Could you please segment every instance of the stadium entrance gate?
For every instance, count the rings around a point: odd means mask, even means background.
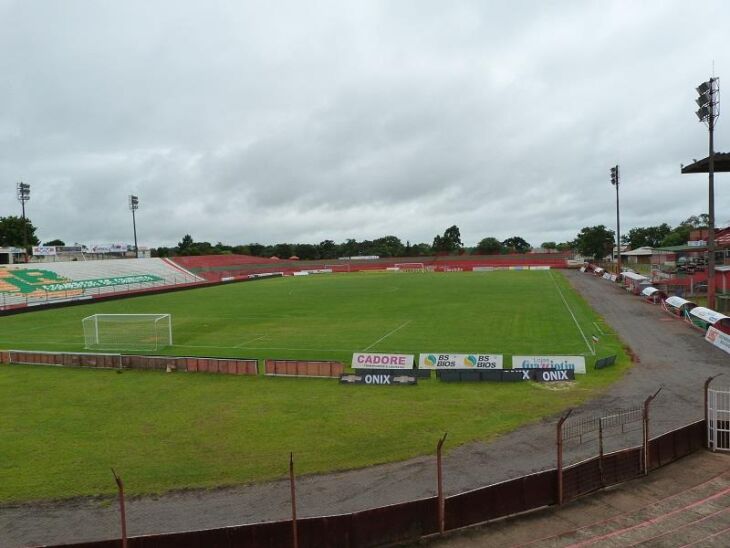
[[[730,388],[724,390],[712,389],[708,389],[707,409],[708,415],[707,427],[708,429],[708,448],[713,451],[730,451]]]

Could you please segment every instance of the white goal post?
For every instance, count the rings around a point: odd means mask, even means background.
[[[170,314],[96,314],[82,319],[82,323],[86,349],[131,350],[156,350],[173,344],[172,333],[172,323]]]

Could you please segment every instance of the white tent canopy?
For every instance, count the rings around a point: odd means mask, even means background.
[[[723,314],[710,309],[705,307],[700,307],[699,306],[690,310],[690,314],[712,325],[724,319],[728,319],[729,317]]]
[[[622,274],[625,279],[627,279],[639,282],[646,281],[650,280],[649,279],[648,277],[632,272],[623,272]]]
[[[668,305],[679,309],[680,308],[687,304],[692,305],[696,304],[692,302],[677,296],[671,296],[664,301]]]
[[[647,287],[640,293],[643,295],[649,297],[658,292],[659,291],[657,288],[653,287]]]

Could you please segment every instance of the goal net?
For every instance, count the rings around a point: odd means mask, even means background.
[[[426,270],[424,263],[414,262],[407,263],[397,263],[393,266],[400,272],[425,272]]]
[[[82,319],[83,329],[86,349],[131,350],[155,350],[172,345],[172,326],[170,314],[96,314]]]

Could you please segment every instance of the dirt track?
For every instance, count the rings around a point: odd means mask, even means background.
[[[604,395],[584,405],[579,412],[589,412],[637,405],[660,386],[664,388],[654,404],[652,436],[702,418],[702,384],[708,376],[730,371],[730,356],[704,341],[700,333],[638,298],[629,295],[609,282],[570,270],[567,278],[634,352],[640,362]],[[288,518],[290,508],[288,482],[279,482],[225,489],[171,494],[159,497],[145,497],[128,501],[127,511],[130,535],[189,530]],[[301,517],[349,512],[435,494],[433,458],[423,457],[402,462],[342,473],[301,478],[298,482],[298,510]],[[444,462],[445,490],[454,493],[552,467],[554,462],[554,417],[521,428],[489,444],[478,443],[466,445],[448,453]],[[0,508],[0,546],[86,541],[116,536],[119,528],[116,506],[108,501],[84,500],[68,502]],[[587,445],[573,449],[569,456],[573,460],[593,454],[594,448]]]

